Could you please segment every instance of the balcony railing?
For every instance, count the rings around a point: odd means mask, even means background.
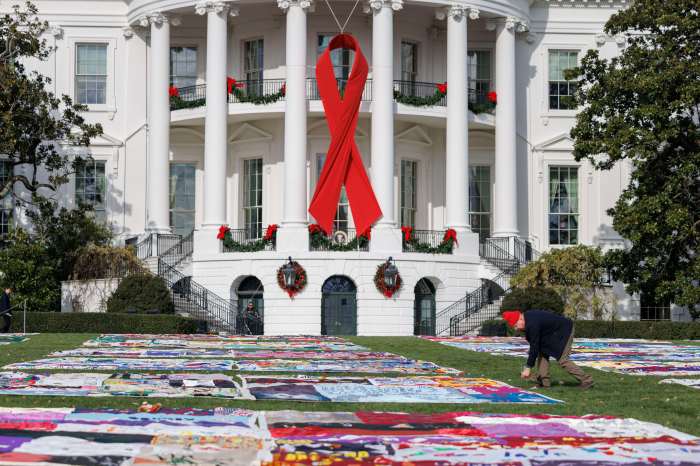
[[[232,240],[240,246],[234,247],[223,247],[223,253],[236,252],[274,251],[275,249],[275,242],[264,241],[260,238],[254,237],[249,230],[243,229],[230,229]]]
[[[266,79],[264,80],[238,81],[240,92],[228,93],[228,103],[234,103],[249,102],[257,97],[277,95],[285,84],[285,79]],[[170,106],[172,110],[200,107],[206,105],[206,84],[178,88],[178,95],[170,97]],[[394,85],[394,91],[405,97],[428,98],[436,95],[437,83],[395,80]],[[481,90],[469,89],[469,105],[488,106],[487,93]],[[306,94],[307,100],[316,101],[321,100],[315,78],[307,78],[306,85]],[[372,101],[372,79],[367,79],[362,96],[362,101]],[[442,96],[432,105],[446,107],[446,97]],[[345,79],[338,79],[341,95],[347,83]],[[283,100],[285,96],[281,96],[278,100]]]
[[[436,248],[442,244],[445,233],[444,231],[430,230],[412,230],[411,237],[411,241],[403,240],[403,252],[430,252],[425,250],[424,250],[426,246],[430,248]]]
[[[347,228],[346,229],[334,231],[329,237],[322,234],[310,234],[310,251],[356,251],[369,252],[369,240],[364,236],[359,236],[355,228]]]

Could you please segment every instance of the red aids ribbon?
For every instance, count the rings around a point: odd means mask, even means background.
[[[364,168],[359,150],[355,143],[354,136],[359,114],[359,108],[368,72],[368,65],[355,38],[347,34],[341,34],[334,37],[318,60],[316,68],[317,82],[331,136],[331,141],[317,187],[308,210],[327,234],[331,234],[341,189],[344,184],[357,231],[365,232],[382,214],[380,207]],[[331,50],[340,48],[355,50],[353,66],[342,98],[341,99],[330,55]]]

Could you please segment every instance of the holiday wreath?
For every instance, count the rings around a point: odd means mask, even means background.
[[[395,279],[395,283],[393,287],[388,287],[385,281],[385,273],[386,269],[389,265],[388,261],[378,265],[374,278],[374,282],[376,289],[386,297],[391,298],[402,286],[402,279],[399,273],[397,273]]]
[[[286,285],[285,279],[283,271],[284,265],[279,268],[277,272],[277,280],[279,287],[283,290],[292,298],[306,287],[307,281],[307,275],[305,270],[297,261],[291,261],[291,265],[293,266],[295,274],[294,284],[291,286]]]

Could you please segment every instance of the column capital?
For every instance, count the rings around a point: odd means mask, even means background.
[[[229,2],[223,1],[217,1],[207,0],[205,1],[201,1],[195,4],[195,13],[201,16],[205,15],[210,12],[215,13],[219,15],[224,15],[229,14],[232,16],[238,16],[239,12],[238,8],[231,7]]]
[[[127,39],[127,40],[132,38],[134,34],[134,30],[132,27],[128,26],[122,28],[122,33],[124,38]]]
[[[479,9],[471,6],[455,5],[451,5],[451,6],[440,8],[435,11],[435,18],[439,20],[445,20],[449,17],[453,17],[454,19],[459,20],[466,16],[471,20],[475,20],[479,19],[480,11]]]
[[[297,6],[305,10],[311,10],[313,7],[313,0],[277,0],[277,6],[286,13],[291,6]]]
[[[364,9],[364,13],[369,13],[373,11],[378,11],[384,8],[390,8],[394,11],[399,11],[403,9],[403,0],[370,0],[365,4]]]
[[[529,31],[529,25],[527,21],[513,16],[508,16],[508,17],[496,19],[491,20],[486,23],[486,28],[488,31],[492,31],[496,30],[498,26],[503,26],[505,30],[516,32],[525,32]]]
[[[170,16],[161,12],[153,12],[153,13],[140,17],[138,21],[139,26],[144,27],[148,27],[152,25],[160,26],[164,24],[170,24],[174,26],[179,26],[181,23],[181,19],[176,16]]]

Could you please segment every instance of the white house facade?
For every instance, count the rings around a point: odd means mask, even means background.
[[[624,244],[606,213],[628,183],[630,167],[622,163],[605,173],[573,158],[569,133],[577,113],[568,99],[576,84],[563,76],[590,49],[598,49],[604,58],[614,56],[625,46],[625,38],[605,36],[602,25],[626,2],[619,0],[413,0],[329,1],[293,0],[196,1],[192,0],[40,0],[35,3],[51,26],[47,39],[56,48],[50,59],[34,66],[52,80],[53,91],[87,105],[86,120],[103,125],[104,133],[89,147],[91,158],[58,195],[67,205],[89,201],[122,241],[134,244],[172,286],[185,307],[223,329],[241,324],[235,311],[252,300],[263,317],[265,334],[368,334],[467,333],[488,317],[513,270],[541,251],[578,244],[620,247]],[[349,199],[342,191],[330,239],[317,245],[308,230],[316,221],[308,212],[331,139],[315,75],[316,61],[347,17],[345,32],[355,37],[370,65],[354,137],[382,212],[368,240],[357,241]],[[278,272],[290,257],[306,270],[306,287],[292,298],[278,285]],[[389,298],[377,290],[374,274],[390,258],[401,276],[402,287]],[[331,54],[335,75],[342,90],[352,70],[355,53],[338,49]],[[618,287],[617,318],[641,318],[639,298],[624,295]],[[446,253],[424,252],[441,245],[448,229],[457,235],[452,249]],[[226,247],[217,236],[222,225],[228,225],[237,247]],[[274,242],[261,241],[270,225],[278,225]],[[4,226],[21,211],[3,210]]]

